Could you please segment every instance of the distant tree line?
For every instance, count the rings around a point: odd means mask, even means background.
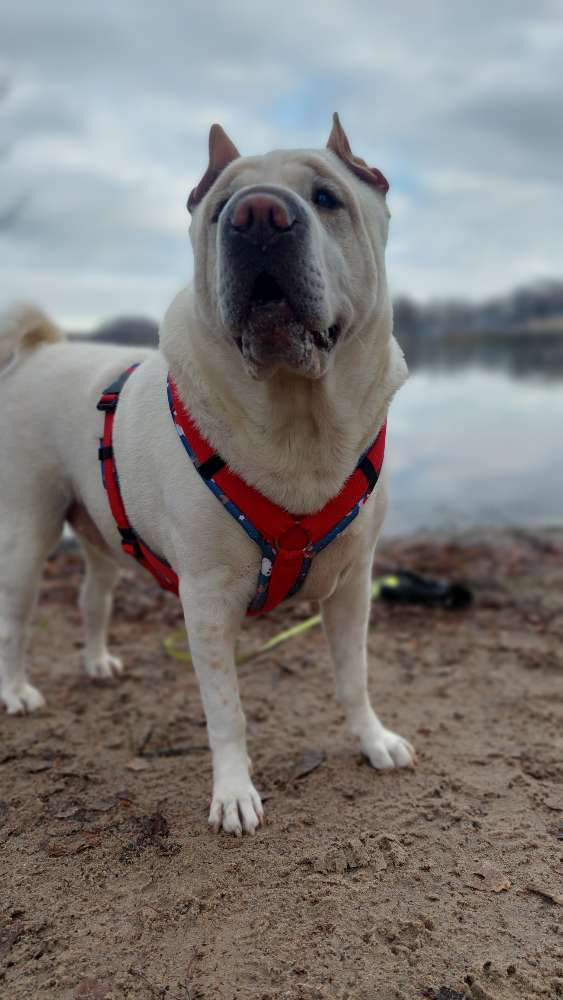
[[[544,329],[551,322],[557,327],[557,320],[563,333],[563,281],[551,280],[520,288],[505,296],[492,298],[478,303],[452,300],[431,302],[427,304],[419,304],[405,295],[396,299],[394,305],[395,330],[398,337],[408,339],[420,336],[435,336],[440,337],[458,333],[505,333],[518,330]]]

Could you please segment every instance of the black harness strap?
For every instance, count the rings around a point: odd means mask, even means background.
[[[197,470],[204,480],[212,479],[215,474],[227,465],[220,455],[215,453],[206,460],[197,466]]]
[[[97,405],[97,409],[101,411],[110,411],[116,408],[120,392],[132,372],[138,366],[135,365],[125,371],[109,386],[105,389]]]
[[[369,458],[366,455],[357,466],[363,472],[368,482],[369,489],[372,490],[375,486],[379,477],[379,473],[375,468]]]

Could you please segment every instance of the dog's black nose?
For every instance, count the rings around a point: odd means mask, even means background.
[[[230,226],[243,237],[256,245],[265,246],[271,243],[281,235],[292,229],[295,219],[289,209],[280,198],[273,194],[261,191],[255,191],[244,195],[233,207],[230,219]]]

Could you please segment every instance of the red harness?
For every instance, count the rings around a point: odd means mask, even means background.
[[[261,549],[262,557],[256,593],[247,611],[251,616],[265,613],[299,590],[305,580],[314,556],[328,545],[355,518],[375,487],[383,464],[386,430],[385,423],[373,443],[360,459],[353,473],[346,481],[338,494],[313,515],[295,516],[270,500],[235,474],[202,435],[178,395],[175,384],[169,374],[167,387],[170,412],[182,445],[205,483],[235,520]],[[123,550],[140,562],[164,588],[178,594],[178,577],[168,562],[151,550],[131,525],[122,499],[113,448],[113,423],[121,389],[137,365],[126,370],[102,395],[96,408],[105,412],[104,427],[98,454],[111,510],[121,536]]]

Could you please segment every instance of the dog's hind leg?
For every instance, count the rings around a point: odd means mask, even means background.
[[[113,592],[119,573],[118,567],[111,557],[102,552],[88,541],[80,539],[85,559],[86,573],[80,596],[80,602],[85,632],[85,668],[88,675],[94,677],[109,677],[122,672],[122,663],[120,659],[110,654],[107,648],[107,635],[113,603]]]
[[[62,516],[21,510],[3,513],[0,517],[0,697],[10,715],[34,710],[44,705],[44,698],[39,691],[27,681],[24,659],[27,628],[34,608],[44,561],[57,542],[62,528]]]
[[[384,727],[372,707],[369,696],[367,682],[368,675],[367,636],[371,599],[371,559],[364,559],[352,568],[349,576],[322,605],[323,622],[330,648],[335,670],[337,696],[345,714],[347,725],[351,733],[358,738],[363,753],[376,769],[388,769],[413,766],[415,759],[414,750],[405,739]]]

